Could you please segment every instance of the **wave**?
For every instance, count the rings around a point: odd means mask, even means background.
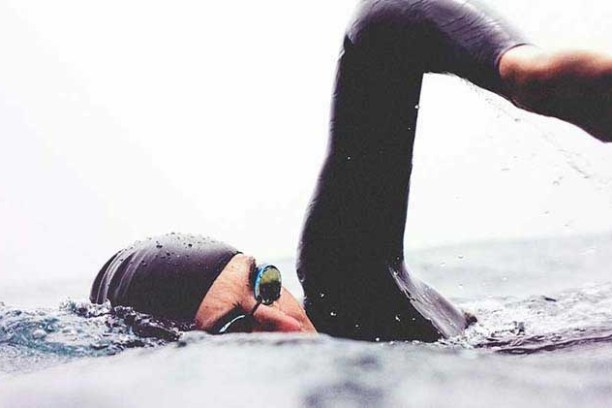
[[[127,349],[157,347],[176,342],[178,346],[193,342],[207,341],[213,344],[230,344],[234,342],[281,342],[288,345],[297,340],[290,337],[286,339],[256,335],[240,336],[225,336],[221,339],[206,334],[185,336],[193,327],[159,319],[135,311],[128,307],[92,304],[88,302],[67,300],[56,309],[23,310],[0,304],[0,372],[8,373],[27,372],[81,358],[114,355]],[[514,297],[490,298],[462,302],[461,306],[478,316],[478,321],[461,336],[439,341],[435,346],[439,347],[477,349],[509,354],[530,354],[579,348],[602,343],[612,343],[612,282],[561,292],[553,296],[532,296],[522,299]]]
[[[23,372],[79,358],[112,355],[127,349],[139,347],[156,347],[178,340],[183,332],[188,331],[191,327],[158,319],[148,315],[136,312],[132,308],[119,306],[113,307],[108,304],[99,305],[69,300],[62,303],[57,310],[49,309],[23,310],[0,304],[0,372]]]
[[[514,297],[492,298],[462,303],[462,306],[478,315],[478,322],[467,330],[463,335],[449,340],[442,340],[442,344],[472,348],[486,349],[506,354],[530,354],[563,350],[603,343],[612,343],[612,283],[589,284],[582,288],[563,291],[553,296],[532,296],[522,299]]]

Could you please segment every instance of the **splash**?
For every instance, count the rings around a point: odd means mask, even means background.
[[[155,347],[179,340],[183,332],[193,329],[188,325],[183,325],[154,318],[148,315],[136,312],[128,307],[111,307],[110,304],[97,305],[86,302],[78,302],[69,300],[61,304],[57,310],[49,309],[23,310],[10,307],[0,303],[0,372],[28,371],[78,358],[113,355],[127,349],[142,347]]]
[[[129,349],[158,347],[172,343],[179,347],[195,343],[211,346],[229,347],[233,344],[246,344],[285,345],[311,343],[314,339],[296,339],[290,336],[243,335],[217,337],[194,331],[192,325],[182,325],[136,312],[128,307],[112,307],[108,304],[97,305],[87,302],[65,301],[56,309],[24,310],[0,304],[0,375],[33,371],[79,359],[114,355]],[[478,316],[478,322],[471,326],[463,335],[431,345],[415,343],[395,342],[395,344],[426,348],[493,351],[508,354],[530,354],[574,349],[602,343],[612,344],[612,282],[559,292],[551,296],[503,297],[464,301],[461,306]],[[324,343],[345,341],[319,336],[315,344],[325,339]]]
[[[532,296],[525,299],[518,299],[510,297],[471,302],[463,305],[469,310],[473,310],[479,318],[478,322],[469,328],[463,335],[447,340],[442,340],[440,344],[470,348],[486,349],[509,354],[529,354],[570,349],[603,343],[612,343],[612,283],[590,285],[583,288],[560,292],[555,297],[545,296]]]

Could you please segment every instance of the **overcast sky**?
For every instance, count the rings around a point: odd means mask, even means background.
[[[171,231],[200,233],[222,239],[262,259],[294,255],[303,218],[326,147],[330,95],[342,33],[355,5],[353,0],[168,1],[0,0],[0,281],[46,277],[92,276],[112,253],[136,239]],[[499,98],[454,78],[427,76],[422,98],[406,242],[412,248],[476,240],[561,236],[609,230],[612,223],[612,146],[604,146],[571,125],[521,112]],[[612,4],[603,1],[490,0],[542,46],[612,49]]]

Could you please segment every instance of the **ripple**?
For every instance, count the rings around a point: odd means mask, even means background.
[[[23,310],[0,304],[0,371],[7,372],[26,371],[73,360],[77,358],[112,355],[127,349],[139,347],[154,347],[177,341],[185,330],[191,330],[191,327],[157,319],[145,314],[138,313],[127,307],[111,307],[110,304],[97,305],[86,302],[65,301],[56,309]]]
[[[595,344],[612,342],[612,283],[586,285],[584,288],[563,291],[554,296],[533,296],[523,299],[518,299],[510,297],[465,303],[464,307],[474,311],[479,318],[478,322],[470,327],[463,335],[447,340],[441,340],[441,344],[471,348],[487,349],[508,354],[529,354],[562,350]]]

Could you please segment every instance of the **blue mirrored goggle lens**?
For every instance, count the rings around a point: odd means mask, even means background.
[[[280,271],[274,265],[264,265],[257,268],[252,279],[254,294],[257,304],[249,314],[242,314],[235,317],[220,328],[215,334],[240,333],[247,333],[253,331],[253,314],[261,304],[270,305],[280,298],[282,285],[282,280]]]
[[[257,268],[255,279],[253,284],[254,294],[257,301],[262,303],[265,305],[269,305],[279,299],[281,293],[282,281],[280,270],[272,265],[264,265]]]

